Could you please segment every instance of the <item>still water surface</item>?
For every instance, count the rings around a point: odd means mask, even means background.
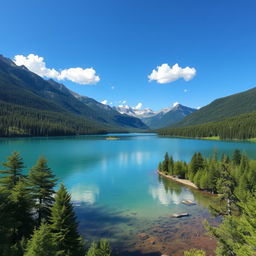
[[[190,247],[202,247],[212,254],[215,244],[205,233],[201,223],[204,218],[211,220],[207,207],[211,196],[190,189],[184,186],[158,177],[156,170],[158,162],[162,160],[166,151],[176,160],[189,161],[195,151],[202,152],[204,156],[210,156],[214,151],[231,155],[234,149],[239,149],[246,153],[252,158],[256,159],[256,144],[245,142],[226,142],[160,137],[154,134],[117,134],[119,140],[106,140],[106,135],[98,136],[57,137],[49,138],[34,138],[0,139],[0,156],[2,162],[12,151],[20,151],[26,165],[29,169],[39,156],[45,156],[48,160],[50,166],[60,181],[64,182],[71,194],[80,225],[80,231],[87,240],[98,239],[102,237],[107,237],[122,255],[160,255],[166,253],[174,255],[181,255],[182,249]],[[171,214],[176,212],[189,212],[191,216],[184,219],[171,219]],[[185,206],[180,202],[185,199],[195,200],[198,204],[194,206]]]

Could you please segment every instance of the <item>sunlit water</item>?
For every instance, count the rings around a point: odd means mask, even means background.
[[[20,151],[27,167],[31,167],[39,156],[45,156],[49,161],[49,165],[61,182],[65,184],[71,194],[80,225],[80,231],[88,241],[104,237],[109,238],[115,247],[119,249],[122,255],[139,255],[143,252],[152,253],[146,255],[159,255],[177,249],[172,255],[179,255],[183,247],[196,245],[191,234],[195,231],[202,240],[202,246],[206,243],[203,229],[201,223],[202,219],[210,217],[207,207],[211,197],[178,184],[158,177],[156,173],[157,165],[163,158],[165,152],[169,152],[175,159],[187,161],[191,159],[192,154],[196,151],[202,152],[206,156],[212,155],[214,151],[221,153],[231,154],[233,150],[237,148],[245,152],[252,158],[256,158],[256,144],[243,142],[226,142],[159,137],[153,134],[118,134],[118,140],[106,140],[106,136],[85,136],[69,137],[0,139],[0,156],[2,161],[13,151]],[[171,219],[171,214],[177,212],[190,212],[190,217],[183,219]],[[195,200],[198,204],[194,206],[186,206],[180,202],[185,199]],[[205,249],[211,251],[213,246],[205,244]]]

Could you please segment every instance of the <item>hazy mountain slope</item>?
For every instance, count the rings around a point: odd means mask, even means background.
[[[243,92],[226,97],[222,98],[216,100],[192,114],[188,116],[182,121],[175,125],[175,127],[184,127],[199,124],[215,121],[221,120],[225,118],[240,115],[238,114],[248,113],[256,110],[256,88],[254,88]]]

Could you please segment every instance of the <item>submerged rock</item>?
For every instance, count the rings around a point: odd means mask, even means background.
[[[177,218],[188,217],[189,215],[189,213],[174,213],[174,215],[173,213],[171,217],[173,218]]]

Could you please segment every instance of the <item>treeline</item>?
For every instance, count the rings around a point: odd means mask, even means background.
[[[222,153],[221,160],[218,160],[218,156],[215,152],[211,158],[204,158],[200,152],[196,153],[192,156],[191,161],[187,163],[183,161],[174,161],[173,158],[168,156],[168,153],[165,154],[164,161],[159,163],[158,170],[163,173],[168,175],[175,176],[182,179],[187,179],[193,182],[199,189],[208,191],[212,193],[219,193],[220,189],[220,185],[222,181],[223,176],[229,174],[235,183],[235,190],[241,194],[246,194],[247,192],[251,192],[256,191],[256,160],[249,160],[247,156],[243,154],[238,150],[234,150],[231,160],[227,155],[223,154]]]
[[[220,161],[215,153],[209,160],[205,158],[199,153],[195,153],[189,163],[179,161],[175,161],[166,154],[164,161],[159,164],[159,170],[167,174],[189,179],[191,180],[202,189],[210,191],[219,195],[212,198],[213,202],[210,205],[210,209],[213,214],[217,216],[222,216],[222,223],[217,227],[212,227],[205,221],[205,226],[209,232],[217,241],[218,245],[216,251],[216,256],[251,256],[256,255],[256,160],[249,160],[247,156],[243,154],[238,150],[235,150],[231,159],[223,153]],[[205,255],[204,252],[193,252],[187,255]],[[181,172],[181,165],[184,169]]]
[[[67,135],[88,134],[101,134],[106,133],[106,128],[99,124],[91,120],[88,120],[85,118],[67,113],[54,112],[50,111],[39,110],[3,102],[0,101],[0,137],[28,136],[63,136]]]
[[[49,167],[45,158],[40,158],[34,166],[29,171],[28,175],[24,175],[24,163],[19,153],[14,152],[3,165],[4,169],[0,171],[0,255],[3,256],[104,256],[111,256],[111,249],[107,240],[101,240],[98,244],[93,242],[89,248],[86,247],[83,239],[78,232],[78,225],[71,201],[71,197],[62,183],[56,193],[54,189],[57,180]]]
[[[167,135],[172,136],[197,138],[204,137],[218,137],[221,139],[239,139],[243,140],[245,139],[256,138],[256,112],[251,112],[253,113],[244,114],[230,118],[227,118],[223,120],[215,122],[212,122],[196,125],[180,128],[173,128],[171,127],[160,130],[159,133],[161,135]]]

